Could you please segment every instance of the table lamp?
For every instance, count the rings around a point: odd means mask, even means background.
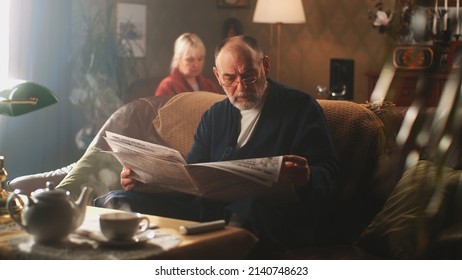
[[[13,116],[19,116],[48,106],[57,103],[58,99],[50,89],[32,82],[21,82],[0,92],[0,115]],[[4,167],[4,157],[0,155],[0,223],[5,222],[10,220],[8,212],[6,208],[6,201],[9,195],[4,186],[6,179],[7,173]],[[1,83],[0,86],[4,86]]]
[[[282,24],[300,24],[306,22],[306,20],[302,0],[287,0],[283,1],[279,0],[258,0],[256,6],[253,18],[253,22],[260,23],[276,24],[277,28],[277,45],[276,68],[276,79],[279,80],[280,74],[281,41],[282,33]]]
[[[58,102],[57,98],[52,91],[45,87],[33,82],[22,82],[10,88],[0,91],[0,115],[17,116],[41,109]]]

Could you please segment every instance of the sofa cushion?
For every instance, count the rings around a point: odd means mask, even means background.
[[[152,96],[138,99],[125,105],[112,114],[100,130],[82,157],[77,162],[73,168],[56,187],[69,191],[74,198],[78,196],[83,186],[91,186],[93,189],[93,197],[101,196],[111,190],[116,189],[121,189],[119,177],[122,166],[118,160],[112,155],[104,151],[111,150],[103,137],[106,131],[110,131],[149,142],[165,145],[152,126],[152,121],[157,115],[159,108],[165,104],[170,97],[166,96],[158,97]]]
[[[383,209],[372,221],[363,233],[357,244],[361,247],[384,258],[399,259],[411,259],[422,257],[429,247],[436,232],[440,230],[446,220],[446,210],[449,205],[452,194],[460,181],[462,172],[445,166],[440,166],[429,161],[422,160],[406,171],[387,200]]]
[[[168,146],[178,151],[184,156],[188,153],[193,143],[195,133],[201,117],[204,112],[217,102],[221,101],[227,96],[225,95],[208,92],[188,92],[175,95],[160,109],[157,116],[153,121],[153,125],[158,134]]]

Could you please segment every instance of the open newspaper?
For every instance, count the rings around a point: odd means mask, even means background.
[[[167,147],[106,131],[106,140],[112,151],[107,151],[114,155],[124,166],[131,168],[134,172],[133,178],[146,184],[137,186],[133,190],[144,192],[158,192],[173,191],[191,194],[218,200],[230,201],[244,197],[257,196],[269,200],[286,201],[296,200],[296,195],[293,186],[285,184],[276,184],[282,164],[282,156],[261,158],[192,164],[187,164],[181,154],[177,151]]]

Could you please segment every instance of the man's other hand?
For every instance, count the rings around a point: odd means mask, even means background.
[[[296,187],[300,187],[305,185],[309,182],[310,178],[310,170],[307,159],[303,157],[295,155],[284,155],[283,158],[283,162],[281,168],[280,174],[279,175],[278,182],[285,183],[293,183]]]
[[[132,174],[132,169],[125,167],[124,166],[120,174],[120,182],[123,189],[127,191],[130,190],[132,190],[138,182],[138,181],[130,177]]]

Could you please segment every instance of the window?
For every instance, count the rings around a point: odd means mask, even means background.
[[[0,1],[0,43],[1,41],[0,48],[0,81],[9,79],[9,8],[10,0]]]

